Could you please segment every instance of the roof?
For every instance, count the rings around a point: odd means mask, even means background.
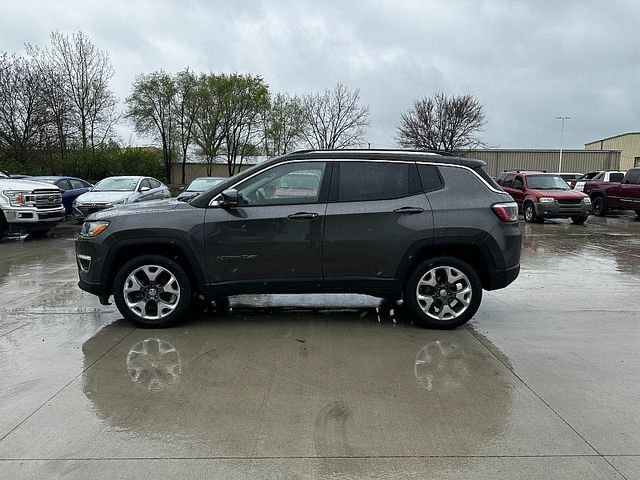
[[[461,165],[467,166],[473,168],[481,167],[487,164],[482,160],[468,158],[458,157],[449,152],[426,151],[416,150],[352,149],[338,149],[334,150],[304,150],[293,152],[278,158],[278,160],[290,158],[315,158],[340,159],[364,159],[392,161],[419,161],[439,163]]]
[[[588,145],[608,140],[612,139],[629,135],[640,135],[640,132],[636,131],[637,132],[631,132],[623,133],[607,137],[589,142],[585,143],[585,145]]]

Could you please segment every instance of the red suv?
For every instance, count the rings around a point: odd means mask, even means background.
[[[517,203],[524,215],[525,221],[531,223],[535,222],[542,223],[545,218],[571,218],[573,223],[580,224],[584,223],[592,212],[591,201],[588,195],[571,189],[564,179],[558,174],[529,171],[514,171],[510,172],[503,172],[498,178],[498,182],[506,192],[510,194]]]

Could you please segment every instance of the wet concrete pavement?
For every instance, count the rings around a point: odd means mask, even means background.
[[[105,307],[77,288],[72,239],[78,227],[67,223],[55,230],[55,237],[35,240],[5,240],[0,243],[0,478],[116,478],[159,475],[169,478],[581,478],[640,478],[640,338],[636,297],[640,287],[640,223],[629,216],[590,219],[583,227],[563,221],[521,226],[525,235],[521,277],[506,290],[486,293],[480,310],[467,327],[450,332],[425,330],[412,325],[400,314],[391,318],[375,299],[363,296],[249,296],[233,298],[231,312],[196,316],[177,329],[140,331],[123,320],[113,306]]]

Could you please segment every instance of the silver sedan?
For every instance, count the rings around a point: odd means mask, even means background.
[[[90,214],[118,205],[153,200],[167,199],[171,197],[168,187],[161,182],[151,177],[133,176],[118,176],[105,178],[99,182],[88,192],[78,197],[73,203],[72,212],[73,218],[81,222]]]

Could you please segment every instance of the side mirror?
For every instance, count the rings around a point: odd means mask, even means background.
[[[183,185],[184,186],[179,186],[177,189],[177,190],[182,192],[183,191],[184,191],[186,187]]]
[[[239,201],[239,192],[235,189],[232,188],[225,190],[221,193],[222,199],[221,206],[228,207],[234,207],[238,205]]]
[[[146,186],[143,186],[140,188],[140,192],[145,192],[150,190],[150,188]]]

